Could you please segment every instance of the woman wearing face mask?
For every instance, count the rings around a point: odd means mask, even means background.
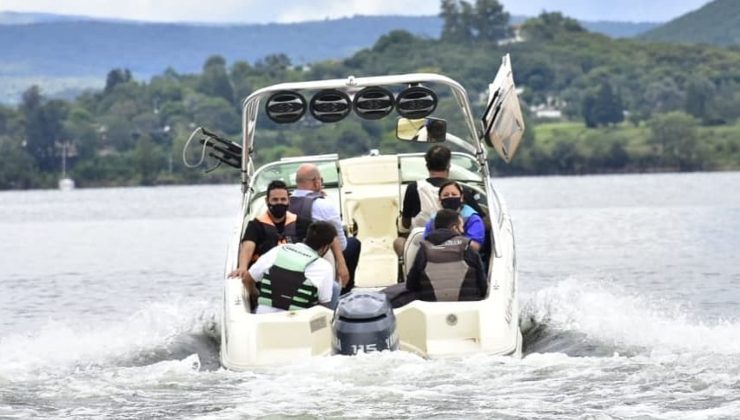
[[[442,208],[453,210],[458,212],[464,221],[464,230],[463,234],[471,240],[470,246],[477,252],[485,241],[485,226],[483,221],[479,214],[470,206],[464,203],[462,187],[456,181],[447,181],[440,186],[439,191],[439,197]],[[426,223],[424,235],[425,240],[432,231],[434,226],[434,217]]]

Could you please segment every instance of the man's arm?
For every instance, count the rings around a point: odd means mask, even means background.
[[[313,220],[322,220],[331,223],[337,231],[337,239],[339,240],[342,250],[346,248],[346,237],[338,209],[327,199],[318,199],[313,201],[312,214]]]
[[[465,227],[465,236],[471,239],[471,246],[474,250],[479,251],[485,239],[485,226],[481,217],[476,214],[470,216],[466,222]]]
[[[237,269],[228,274],[228,278],[239,277],[243,278],[253,257],[256,246],[260,239],[260,232],[256,220],[251,220],[246,227],[245,232],[240,245],[239,255]]]
[[[237,269],[228,274],[228,278],[239,277],[245,280],[245,275],[248,274],[248,269],[249,263],[253,257],[256,246],[255,242],[248,240],[241,243],[240,246],[239,256]]]
[[[331,251],[334,257],[335,262],[336,266],[336,275],[339,280],[342,287],[346,286],[350,279],[348,267],[344,258],[340,241],[339,241],[338,237],[335,237],[331,245]]]
[[[411,182],[407,187],[404,195],[401,219],[401,223],[404,228],[409,229],[411,225],[412,218],[420,212],[421,208],[416,182]]]
[[[327,260],[319,259],[306,267],[305,275],[318,290],[318,297],[319,303],[324,304],[331,302],[333,292],[334,276],[330,263]]]
[[[245,289],[247,290],[250,297],[257,297],[259,293],[256,286],[256,282],[247,269],[242,277],[242,283]],[[253,301],[253,299],[249,299]]]

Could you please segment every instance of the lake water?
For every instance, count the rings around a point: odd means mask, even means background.
[[[481,355],[427,361],[403,352],[320,359],[239,373],[218,368],[218,320],[227,235],[238,209],[239,189],[234,186],[165,187],[58,191],[0,192],[0,418],[83,419],[228,419],[262,417],[329,418],[676,419],[740,419],[740,173],[511,178],[495,181],[512,212],[517,244],[526,357],[521,360]]]

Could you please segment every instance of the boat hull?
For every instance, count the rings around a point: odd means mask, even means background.
[[[244,305],[244,293],[239,280],[227,280],[227,299],[224,303],[225,321],[222,325],[221,362],[225,368],[238,371],[248,370],[256,366],[275,365],[316,357],[331,355],[333,335],[331,325],[334,312],[319,306],[305,310],[255,315],[249,313]],[[494,299],[490,298],[482,301],[472,302],[427,302],[417,301],[395,310],[400,350],[414,353],[422,357],[431,358],[479,353],[521,356],[521,334],[518,327],[518,319],[508,319],[498,313],[503,310]]]
[[[430,358],[478,353],[521,356],[522,343],[520,330],[514,234],[507,207],[490,182],[481,180],[480,188],[487,192],[487,205],[493,245],[487,262],[489,290],[485,300],[460,302],[432,302],[416,301],[394,310],[400,349]],[[240,280],[226,278],[224,282],[221,358],[224,367],[234,370],[246,370],[252,367],[292,362],[306,358],[332,355],[332,310],[319,306],[303,310],[264,314],[251,314],[248,297]],[[327,168],[341,167],[342,189],[327,190],[329,199],[336,198],[345,218],[356,222],[358,229],[356,235],[362,242],[362,251],[356,277],[356,290],[377,290],[396,283],[398,261],[391,245],[396,236],[395,221],[404,190],[399,188],[401,164],[396,156],[369,156],[324,162]],[[236,268],[241,234],[247,221],[264,211],[264,201],[260,199],[241,209],[233,230],[225,270],[227,274]],[[280,167],[280,163],[269,166],[273,170]]]

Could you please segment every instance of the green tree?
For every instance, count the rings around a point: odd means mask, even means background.
[[[78,154],[77,159],[85,159],[93,157],[99,149],[99,138],[92,115],[86,110],[80,106],[76,106],[70,110],[69,113],[63,124],[64,140],[75,146]]]
[[[684,92],[679,87],[674,78],[670,77],[663,77],[665,78],[649,83],[645,89],[644,100],[644,106],[648,107],[651,113],[665,113],[673,111],[677,111],[683,109],[686,101]]]
[[[453,43],[469,43],[473,38],[471,23],[472,19],[472,7],[468,2],[457,0],[442,0],[441,5],[440,16],[443,20],[443,27],[441,37],[442,41]]]
[[[230,80],[227,72],[225,59],[219,55],[214,55],[207,59],[203,67],[203,72],[199,80],[197,88],[199,92],[209,96],[221,97],[230,103],[234,103],[234,88]]]
[[[583,103],[583,115],[587,127],[592,128],[602,125],[605,126],[618,123],[624,121],[624,114],[622,101],[619,95],[615,94],[611,86],[608,82],[602,82],[596,94],[589,94],[585,96]]]
[[[267,55],[264,59],[260,60],[255,63],[255,68],[265,76],[272,80],[284,80],[286,77],[288,68],[292,65],[290,58],[285,54],[279,53],[281,54],[273,54]]]
[[[37,186],[37,168],[33,159],[22,146],[20,141],[6,136],[0,135],[0,190],[5,189],[25,189]]]
[[[133,78],[129,69],[122,69],[118,68],[110,71],[107,75],[106,80],[106,84],[104,90],[105,94],[111,92],[117,85],[130,82]]]
[[[134,163],[137,170],[137,174],[142,185],[153,185],[157,179],[159,172],[164,166],[165,159],[161,149],[154,144],[148,134],[144,134],[139,137],[135,148],[133,154]]]
[[[367,133],[360,124],[344,125],[339,135],[338,148],[341,152],[347,156],[354,156],[366,154],[368,153],[372,143]]]
[[[253,89],[252,83],[250,79],[253,73],[253,70],[249,63],[245,61],[236,61],[231,68],[231,78],[233,82],[235,98],[238,102],[238,105],[252,93]]]
[[[234,107],[222,98],[218,97],[201,97],[195,103],[192,110],[194,121],[198,121],[198,125],[229,134],[234,134],[240,132],[241,128],[241,120]]]
[[[577,33],[586,32],[577,20],[565,16],[558,12],[543,12],[537,17],[526,21],[522,26],[522,30],[527,39],[534,40],[551,40],[562,34],[573,33]]]
[[[698,122],[691,116],[679,111],[657,115],[649,121],[650,132],[649,141],[656,149],[657,154],[662,165],[672,167],[677,167],[681,170],[695,170],[701,168],[702,156],[698,147]]]
[[[705,120],[707,117],[707,108],[715,93],[715,86],[708,78],[701,76],[695,76],[690,79],[687,85],[686,92],[686,98],[685,111],[689,114],[701,120]]]
[[[509,24],[509,14],[505,12],[502,5],[496,0],[476,0],[475,5],[474,12],[471,16],[476,38],[483,41],[497,41],[508,37],[510,33]]]
[[[25,119],[26,147],[35,160],[37,165],[41,171],[46,172],[57,170],[61,164],[58,147],[63,135],[62,131],[64,118],[66,118],[67,108],[66,102],[59,100],[46,101],[42,96],[37,86],[33,86],[23,93],[22,102],[20,107]]]
[[[740,86],[736,83],[728,81],[723,83],[719,86],[715,95],[708,101],[704,123],[710,125],[730,124],[737,120],[740,116]]]
[[[136,131],[135,127],[130,119],[114,114],[106,114],[101,120],[104,131],[104,140],[101,145],[103,147],[111,147],[115,150],[121,152],[130,150],[135,146],[136,142],[133,136]]]

